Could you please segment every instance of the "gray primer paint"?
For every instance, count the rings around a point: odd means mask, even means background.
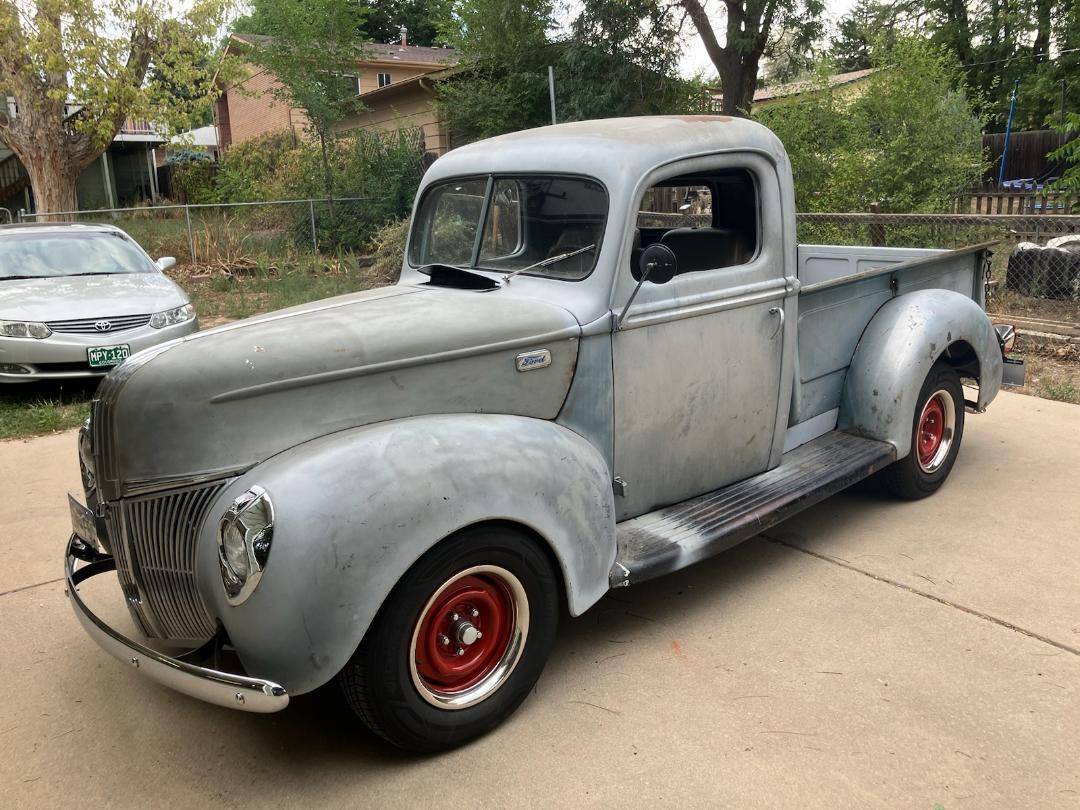
[[[915,291],[888,301],[875,315],[859,342],[844,384],[838,427],[854,434],[889,442],[896,448],[898,459],[909,454],[915,408],[920,390],[931,367],[955,341],[967,341],[978,355],[980,367],[978,408],[984,409],[996,395],[1000,387],[1003,366],[996,334],[986,314],[969,296],[949,290],[929,289]]]
[[[460,414],[407,418],[354,429],[310,441],[265,462],[229,485],[209,514],[220,515],[234,498],[255,483],[267,489],[275,505],[275,535],[265,574],[250,599],[236,608],[225,603],[216,556],[216,520],[208,520],[199,537],[198,581],[204,600],[221,620],[247,670],[282,683],[292,695],[312,690],[332,678],[352,655],[387,594],[409,567],[439,540],[461,528],[491,519],[511,520],[533,529],[550,545],[562,569],[571,613],[580,614],[604,594],[615,553],[613,497],[605,461],[590,443],[572,431],[548,421],[505,415]]]

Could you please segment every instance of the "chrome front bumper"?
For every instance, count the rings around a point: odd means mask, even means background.
[[[125,637],[97,617],[82,600],[78,592],[78,585],[90,578],[116,569],[113,557],[98,554],[87,547],[76,535],[71,535],[66,554],[66,591],[77,618],[96,643],[118,660],[137,669],[144,675],[172,689],[204,701],[225,707],[249,712],[268,713],[282,710],[289,704],[289,696],[283,687],[270,681],[198,666],[163,654]],[[78,562],[86,563],[76,569]]]

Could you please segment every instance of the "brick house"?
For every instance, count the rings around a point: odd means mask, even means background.
[[[364,58],[356,63],[355,74],[347,77],[354,81],[357,95],[368,109],[344,122],[335,129],[340,132],[368,129],[389,131],[411,126],[420,128],[424,135],[426,151],[439,155],[448,149],[448,138],[437,111],[432,80],[459,61],[453,49],[408,45],[404,28],[400,42],[391,44],[369,43],[364,45]],[[288,130],[302,138],[305,122],[304,111],[289,106],[275,97],[273,91],[279,84],[273,74],[245,62],[246,79],[233,86],[224,85],[215,105],[214,118],[219,146],[224,152],[232,145],[273,132]],[[242,59],[245,45],[270,41],[268,37],[246,34],[232,34],[225,51]]]

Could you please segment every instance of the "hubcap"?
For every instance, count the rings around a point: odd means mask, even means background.
[[[956,416],[953,398],[947,391],[939,390],[928,399],[921,414],[916,433],[916,451],[920,467],[925,473],[932,473],[938,470],[949,455],[954,436]]]
[[[410,665],[413,682],[421,696],[430,703],[444,709],[462,709],[480,702],[496,691],[506,680],[515,667],[523,649],[529,626],[528,600],[521,582],[508,570],[495,566],[475,566],[453,576],[435,591],[421,612],[414,629],[410,651]]]

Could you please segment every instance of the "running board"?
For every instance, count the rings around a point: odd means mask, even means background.
[[[728,486],[620,523],[617,527],[617,556],[609,577],[610,587],[622,587],[673,572],[731,547],[873,474],[895,460],[895,448],[888,443],[862,438],[834,430],[783,455],[779,466],[764,473]]]

